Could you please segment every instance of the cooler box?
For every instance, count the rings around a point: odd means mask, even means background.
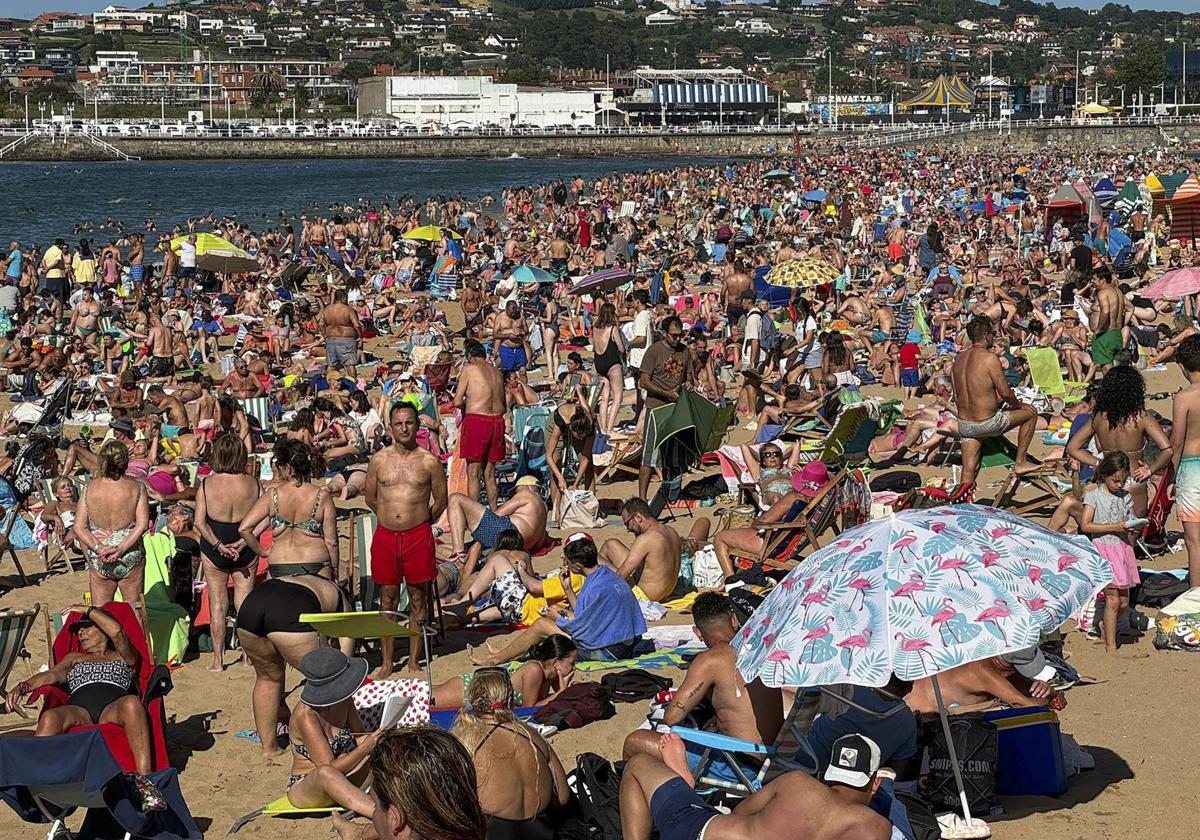
[[[1044,708],[1015,708],[984,713],[983,718],[996,726],[998,731],[998,752],[996,770],[996,790],[1000,795],[1029,795],[1058,796],[1067,790],[1067,781],[1062,754],[1059,721],[1055,711]]]

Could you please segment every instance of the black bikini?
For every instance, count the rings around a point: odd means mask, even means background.
[[[313,626],[298,620],[302,614],[324,612],[319,596],[309,587],[280,578],[271,578],[256,586],[244,601],[237,615],[237,627],[265,639],[271,632],[313,633]],[[348,611],[348,601],[343,590],[327,578],[319,578],[335,587],[338,594],[338,605],[335,611]]]

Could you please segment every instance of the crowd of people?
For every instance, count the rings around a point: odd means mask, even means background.
[[[861,453],[876,472],[962,460],[954,485],[975,486],[985,448],[1013,432],[1012,473],[1020,479],[1046,470],[1029,451],[1038,433],[1065,429],[1062,475],[1070,482],[1047,524],[1088,536],[1113,568],[1097,630],[1111,652],[1140,628],[1128,595],[1139,579],[1133,544],[1160,484],[1173,480],[1192,584],[1200,584],[1200,351],[1194,298],[1150,300],[1140,290],[1165,270],[1198,264],[1194,242],[1176,240],[1148,194],[1132,205],[1051,209],[1045,201],[1065,181],[1106,177],[1119,185],[1184,166],[1167,151],[828,149],[776,159],[568,180],[507,190],[496,199],[434,198],[360,204],[259,229],[233,217],[189,220],[152,243],[145,233],[24,247],[14,240],[0,266],[0,362],[13,395],[4,430],[41,439],[36,472],[52,486],[28,495],[38,540],[85,562],[90,601],[73,609],[82,650],[8,692],[10,710],[43,685],[68,688],[68,703],[39,717],[37,735],[56,735],[84,722],[120,722],[133,746],[145,809],[162,806],[147,778],[151,735],[130,692],[140,657],[104,604],[143,597],[146,537],[168,530],[177,537],[173,574],[203,581],[214,672],[228,667],[227,617],[235,616],[237,646],[255,675],[247,695],[263,755],[293,754],[286,795],[298,809],[336,804],[371,823],[334,818],[343,837],[551,838],[573,795],[554,747],[513,710],[547,704],[579,682],[576,662],[627,660],[647,651],[654,606],[685,602],[704,650],[690,662],[661,719],[666,728],[699,714],[723,735],[771,745],[781,730],[793,694],[741,679],[732,643],[740,622],[728,596],[763,549],[763,532],[826,491],[838,465],[808,458],[785,433],[794,420],[817,416],[828,423],[872,388],[894,396],[899,423],[881,431]],[[701,750],[657,729],[638,729],[624,740],[619,817],[625,837],[689,840],[785,833],[806,838],[913,836],[890,790],[918,776],[917,716],[937,711],[927,682],[894,682],[886,690],[846,689],[856,705],[817,718],[806,736],[817,767],[780,776],[723,814],[693,790]],[[731,434],[757,508],[741,523],[692,516],[688,532],[661,519],[651,487],[667,476],[648,416],[688,391],[737,408]],[[426,687],[432,704],[462,709],[449,734],[428,728],[368,732],[352,699],[365,682],[423,678],[435,623],[517,633],[469,649],[478,670]],[[995,704],[1064,706],[1034,647],[943,673],[945,702],[962,710]],[[579,500],[598,502],[627,442],[643,441],[616,512],[631,540],[582,525],[562,530],[561,562],[547,575],[534,568]],[[353,637],[329,643],[302,615],[352,613],[357,603],[393,614],[402,602],[412,634],[383,637],[373,670]],[[1049,348],[1061,372],[1087,392],[1070,407],[1041,397],[1024,351]],[[1144,368],[1176,364],[1188,379],[1167,419],[1148,408]],[[343,548],[338,519],[363,505],[374,517],[365,569]],[[212,233],[241,250],[258,270],[209,271],[203,238]],[[820,264],[828,276],[780,293],[771,270],[795,261]],[[306,679],[291,709],[285,702],[289,665]],[[12,484],[24,457],[15,444],[0,469]],[[1108,246],[1116,229],[1132,243],[1118,252]],[[698,557],[711,554],[718,569],[702,576]],[[577,280],[609,268],[613,282]]]

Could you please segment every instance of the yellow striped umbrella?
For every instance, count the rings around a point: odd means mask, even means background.
[[[811,257],[805,257],[785,261],[774,266],[765,277],[765,281],[773,285],[795,288],[802,288],[825,283],[832,283],[840,276],[840,272],[827,262]]]

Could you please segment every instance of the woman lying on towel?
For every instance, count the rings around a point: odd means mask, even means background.
[[[503,669],[488,669],[478,673],[472,682],[451,731],[472,755],[478,781],[479,801],[488,818],[488,839],[493,840],[549,840],[555,836],[551,817],[554,810],[566,804],[570,795],[563,767],[552,747],[533,729],[516,719],[512,711],[515,702],[513,685]]]
[[[140,799],[142,811],[163,811],[167,805],[160,792],[146,776],[152,768],[150,727],[145,708],[137,694],[140,655],[126,636],[118,620],[101,608],[78,605],[63,610],[64,618],[74,611],[85,616],[73,625],[81,650],[67,654],[52,668],[18,684],[6,696],[6,711],[17,710],[21,699],[36,689],[47,686],[65,688],[69,693],[67,704],[44,710],[38,718],[36,736],[53,736],[67,733],[74,728],[104,723],[118,724],[124,730],[138,773],[128,775]]]
[[[577,649],[573,640],[564,635],[555,634],[547,637],[532,648],[525,663],[510,675],[515,707],[543,706],[574,681]],[[507,670],[483,668],[475,672],[464,674],[432,687],[432,705],[436,707],[457,708],[462,706],[473,682],[478,676],[490,670]]]

